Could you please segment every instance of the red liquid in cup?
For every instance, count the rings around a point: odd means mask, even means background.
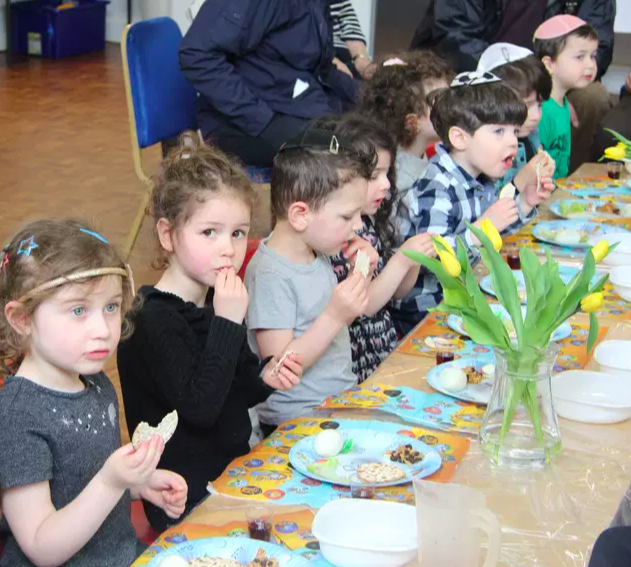
[[[454,352],[442,351],[437,351],[436,354],[436,364],[439,365],[447,362],[451,362],[454,360],[455,356]]]
[[[507,263],[511,269],[512,270],[519,270],[521,269],[521,265],[520,258],[518,253],[509,253],[507,256]]]
[[[609,178],[616,180],[619,180],[621,175],[621,172],[617,170],[618,171],[615,171],[609,170],[608,173]]]
[[[272,523],[267,520],[248,520],[248,527],[249,537],[256,540],[269,542],[271,540],[272,530]]]

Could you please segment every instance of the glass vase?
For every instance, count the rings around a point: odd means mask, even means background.
[[[480,440],[483,450],[494,465],[534,470],[542,469],[550,465],[551,460],[561,450],[561,437],[551,391],[551,381],[552,371],[559,349],[557,344],[553,343],[546,348],[524,347],[520,352],[495,348],[496,363],[495,378],[492,394],[480,431]]]

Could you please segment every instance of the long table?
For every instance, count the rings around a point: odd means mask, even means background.
[[[488,506],[498,517],[502,525],[503,541],[500,564],[515,567],[538,565],[551,567],[587,565],[590,550],[598,534],[607,527],[631,480],[631,452],[628,447],[631,436],[631,421],[611,426],[594,426],[560,419],[564,449],[547,471],[529,472],[500,469],[491,466],[476,439],[472,440],[470,449],[456,471],[452,481],[478,489],[486,495]],[[433,357],[407,354],[395,351],[382,364],[368,382],[399,386],[407,386],[431,392],[424,376],[435,363]],[[213,526],[224,524],[229,520],[245,521],[245,511],[252,503],[219,495],[209,497],[187,518],[188,522]],[[399,418],[374,411],[345,409],[328,412],[331,418],[383,420],[403,423]],[[631,323],[602,317],[600,324],[610,327],[608,338],[631,338]],[[588,164],[575,173],[577,177],[607,174],[603,165]],[[278,506],[278,513],[301,509]],[[578,315],[572,320],[585,323],[585,315]],[[564,192],[555,192],[554,199],[565,197]]]

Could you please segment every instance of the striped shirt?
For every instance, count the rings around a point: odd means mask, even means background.
[[[359,41],[366,43],[365,37],[353,6],[351,0],[347,0],[339,1],[331,0],[330,7],[333,28],[334,46],[336,48],[348,49],[344,41],[352,40]]]

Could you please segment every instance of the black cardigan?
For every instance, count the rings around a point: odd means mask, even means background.
[[[118,349],[118,365],[128,428],[131,435],[140,421],[145,421],[154,427],[170,411],[178,409],[179,424],[173,437],[166,445],[159,467],[180,473],[189,484],[187,512],[207,494],[207,483],[217,478],[233,459],[248,453],[251,428],[248,409],[265,400],[274,391],[261,380],[261,363],[248,347],[245,327],[214,315],[211,293],[208,306],[201,308],[174,295],[144,285],[139,291],[144,300],[140,309],[130,315],[135,327],[131,337],[121,342]],[[154,529],[163,530],[171,520],[160,510],[145,501],[145,512]]]

